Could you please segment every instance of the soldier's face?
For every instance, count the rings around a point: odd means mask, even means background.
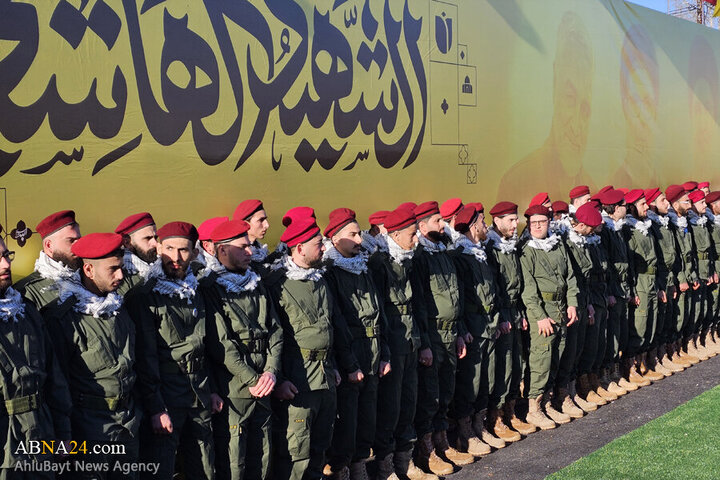
[[[12,285],[11,262],[10,257],[10,253],[7,248],[3,240],[0,238],[0,292],[5,292],[7,288]]]
[[[686,215],[686,214],[690,207],[691,203],[688,197],[688,194],[686,193],[675,202],[674,201],[673,206],[677,214],[682,216]]]
[[[708,195],[710,192],[710,188],[708,187],[704,187],[700,189],[705,195]]]
[[[577,198],[573,199],[572,204],[577,208],[578,208],[583,205],[590,201],[592,195],[588,194]]]
[[[693,204],[696,211],[699,215],[704,215],[706,211],[707,207],[706,201],[703,199],[696,202]]]
[[[46,238],[46,249],[46,253],[54,260],[62,263],[72,269],[77,270],[82,264],[82,259],[74,255],[71,250],[71,245],[81,237],[79,226],[76,224],[70,225],[63,228]]]
[[[123,274],[122,270],[123,260],[121,256],[90,260],[86,260],[82,267],[84,275],[93,283],[98,291],[102,294],[108,294],[118,289],[123,279]]]
[[[507,239],[512,237],[516,234],[517,230],[518,222],[518,214],[510,214],[503,216],[499,217],[495,217],[493,221],[497,229],[502,237]]]
[[[138,230],[130,234],[130,249],[134,254],[147,263],[153,263],[157,258],[157,242],[156,229],[155,225],[149,225]]]
[[[636,208],[638,213],[638,216],[642,219],[646,218],[649,207],[645,198],[642,198],[636,202],[635,203]]]
[[[316,236],[304,243],[298,245],[298,252],[303,258],[304,262],[312,268],[317,268],[322,265],[323,253],[325,250],[321,235],[316,235]]]
[[[660,214],[664,215],[668,213],[670,205],[667,199],[664,194],[660,194],[657,198],[653,203]]]
[[[583,223],[578,223],[580,224],[576,225],[575,229],[578,233],[579,234],[583,236],[588,236],[594,232],[594,227],[589,226]]]
[[[543,239],[547,237],[549,226],[549,218],[544,215],[532,215],[528,220],[531,236],[538,239]]]
[[[258,239],[263,239],[269,227],[269,224],[265,210],[261,209],[253,214],[248,221],[250,228],[248,232],[248,236],[253,240]]]
[[[186,274],[191,262],[195,256],[195,251],[191,241],[189,239],[178,237],[164,239],[160,244],[160,254],[164,273],[170,278],[181,279],[185,278]]]
[[[444,230],[444,222],[441,215],[439,213],[420,221],[418,224],[421,234],[434,242],[438,242],[441,241]]]
[[[402,249],[407,250],[412,250],[415,246],[417,242],[417,227],[414,223],[406,228],[398,231],[393,232],[390,234],[392,238]]]
[[[248,268],[251,262],[252,251],[250,247],[250,241],[248,235],[245,235],[230,242],[221,244],[217,246],[218,258],[221,263],[230,271],[235,272],[240,272],[244,273]]]
[[[486,224],[479,217],[471,228],[475,231],[479,240],[484,241],[487,237],[487,233],[488,229]]]
[[[360,227],[357,222],[352,222],[344,227],[332,237],[332,242],[333,244],[340,254],[347,258],[355,256],[360,253],[362,240]]]

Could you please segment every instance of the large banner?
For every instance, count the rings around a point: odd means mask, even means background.
[[[30,272],[41,243],[32,229],[46,214],[65,208],[75,209],[83,233],[111,230],[127,214],[149,210],[159,223],[184,219],[197,224],[211,216],[230,215],[241,199],[262,198],[271,217],[270,243],[281,234],[279,216],[292,205],[313,205],[323,226],[331,208],[353,207],[362,218],[376,209],[390,209],[404,201],[444,200],[452,196],[491,204],[502,197],[524,205],[536,191],[549,191],[554,199],[566,199],[568,190],[577,184],[647,187],[694,179],[720,181],[717,167],[720,33],[618,0],[312,0],[199,0],[187,2],[156,0],[0,0],[0,218],[11,249],[18,250],[17,273]]]

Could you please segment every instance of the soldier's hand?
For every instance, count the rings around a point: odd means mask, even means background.
[[[379,377],[383,377],[391,372],[391,364],[388,362],[382,361],[380,362]]]
[[[709,277],[707,280],[706,285],[712,285],[713,283],[713,277]]]
[[[529,328],[529,324],[527,320],[527,318],[523,317],[522,322],[522,327],[521,327],[523,331],[527,331]]]
[[[472,343],[474,338],[470,332],[467,332],[463,337],[464,341],[467,344],[465,345]]]
[[[663,303],[667,303],[667,294],[665,291],[661,290],[659,290],[658,293],[658,299]]]
[[[718,273],[714,273],[713,276],[714,283],[718,284],[719,282],[720,284],[720,275]]]
[[[173,431],[173,425],[169,415],[167,412],[162,412],[157,414],[156,414],[151,417],[151,425],[154,433],[158,435],[170,435]]]
[[[214,413],[218,413],[222,411],[224,404],[223,400],[222,399],[219,395],[215,393],[211,393],[211,412]]]
[[[616,296],[610,295],[607,298],[608,306],[610,307],[614,307],[612,306],[616,305],[617,301],[615,297]]]
[[[641,301],[639,296],[635,296],[631,297],[629,302],[630,304],[635,306],[639,306]]]
[[[577,308],[574,306],[568,306],[566,310],[568,318],[568,326],[570,326],[579,320],[578,319]],[[592,311],[593,313],[593,318],[594,316],[594,307]]]
[[[333,369],[333,371],[335,378],[336,387],[340,385],[342,381],[342,378],[338,370],[337,369]]]
[[[255,386],[249,388],[249,392],[256,398],[262,398],[268,395],[272,392],[274,388],[276,383],[276,379],[274,374],[270,372],[264,372],[260,377],[257,382]]]
[[[354,372],[350,373],[348,376],[348,380],[352,383],[359,383],[363,381],[364,377],[363,373],[361,369],[359,369]]]
[[[461,359],[465,357],[467,353],[467,348],[464,340],[462,336],[458,336],[456,340],[457,355],[459,359]]]
[[[684,282],[679,284],[679,288],[681,292],[685,292],[689,290],[690,287],[689,286],[688,282]]]
[[[433,361],[433,356],[431,348],[426,348],[419,351],[418,361],[422,365],[427,367],[431,366]]]
[[[498,327],[502,335],[503,334],[509,334],[512,328],[512,324],[509,322],[502,322]]]
[[[292,382],[288,381],[283,381],[274,392],[275,397],[281,400],[292,400],[298,392],[298,390]]]
[[[557,323],[551,318],[546,318],[537,322],[538,324],[539,334],[546,337],[551,336],[554,332],[554,328],[553,326]]]

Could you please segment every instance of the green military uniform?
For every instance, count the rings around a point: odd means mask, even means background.
[[[285,269],[278,269],[267,276],[265,281],[283,330],[282,370],[277,382],[290,381],[299,391],[291,401],[275,402],[275,410],[278,420],[273,427],[275,434],[274,440],[279,459],[273,478],[285,480],[321,479],[326,450],[330,445],[336,411],[336,389],[334,371],[336,359],[344,371],[356,371],[359,366],[352,352],[347,327],[342,324],[343,320],[335,311],[335,302],[321,270],[299,269],[288,256],[284,263],[294,269],[289,278]]]
[[[697,334],[709,327],[711,310],[710,305],[712,301],[712,293],[707,284],[708,280],[715,274],[714,268],[715,252],[710,232],[707,226],[708,218],[704,215],[700,216],[692,210],[688,212],[689,227],[692,233],[695,255],[697,259],[698,274],[700,286],[697,290],[693,291],[694,303],[693,325],[687,329],[687,335]]]
[[[711,207],[709,204],[706,211],[706,215],[710,220],[707,225],[708,225],[715,252],[715,258],[713,267],[715,273],[720,273],[720,219],[711,212]],[[710,315],[713,327],[717,328],[718,317],[720,316],[720,287],[715,284],[711,290],[712,305]]]
[[[282,254],[276,251],[268,254],[267,245],[261,245],[256,239],[251,246],[252,254],[250,268],[259,275],[264,278],[266,276],[271,272],[270,266],[276,261],[282,257]]]
[[[164,275],[152,277],[127,298],[128,308],[136,325],[138,340],[138,389],[143,402],[147,419],[144,425],[142,456],[144,461],[161,463],[157,478],[172,479],[177,449],[181,451],[185,474],[192,479],[213,478],[214,451],[211,423],[211,384],[205,349],[206,319],[205,302],[201,294],[196,293],[197,279],[189,272],[182,281],[169,280]],[[173,431],[168,435],[155,434],[150,427],[150,417],[166,411],[172,421]]]
[[[595,266],[590,250],[594,247],[588,243],[588,237],[582,236],[570,228],[566,243],[579,292],[577,296],[578,307],[577,309],[578,321],[567,329],[567,336],[565,349],[561,354],[557,380],[558,385],[564,385],[577,377],[591,373],[597,352],[599,348],[599,331],[596,324],[590,325],[588,307],[592,303],[590,282]]]
[[[38,310],[42,313],[45,308],[49,305],[57,303],[58,295],[55,285],[57,280],[70,278],[74,272],[63,264],[48,257],[44,252],[40,252],[40,256],[36,263],[36,270],[15,284],[14,288],[24,297],[34,303]]]
[[[224,424],[224,431],[215,430],[216,450],[216,473],[218,479],[265,479],[269,478],[271,447],[271,406],[270,397],[254,398],[248,388],[255,386],[263,372],[270,372],[277,378],[280,374],[280,362],[282,350],[282,331],[273,307],[268,300],[266,290],[255,273],[251,271],[244,276],[227,272],[218,273],[212,272],[201,280],[203,295],[206,300],[207,326],[207,351],[214,363],[213,372],[218,391],[227,405],[215,425]]]
[[[675,266],[674,273],[678,284],[678,296],[675,308],[675,326],[674,330],[676,333],[674,340],[681,340],[684,336],[684,330],[691,322],[693,311],[693,300],[692,285],[694,281],[699,281],[697,274],[697,259],[694,253],[692,234],[689,228],[687,217],[679,217],[675,211],[669,211],[668,216],[675,227],[674,232],[678,250],[678,261]],[[680,290],[679,285],[688,283],[690,288],[684,292]]]
[[[27,449],[30,441],[68,440],[72,438],[70,421],[71,401],[68,385],[56,358],[50,337],[38,312],[32,304],[22,299],[19,293],[10,288],[5,291],[3,300],[11,302],[3,304],[3,310],[0,314],[0,403],[1,460],[0,479],[54,479],[52,472],[27,471],[15,471],[17,463],[52,461],[52,454],[31,454],[18,451],[21,441]]]
[[[413,267],[420,280],[419,284],[422,288],[428,327],[428,336],[432,347],[433,361],[431,366],[422,365],[418,366],[419,390],[415,422],[416,431],[419,437],[432,432],[446,431],[448,427],[447,415],[449,406],[455,392],[455,387],[457,360],[456,339],[466,331],[461,318],[462,292],[454,263],[442,244],[435,244],[420,235],[420,243],[413,257]]]
[[[365,263],[365,270],[357,266],[358,260],[366,257],[354,257],[353,268],[344,266],[347,259],[339,258],[329,266],[325,277],[336,301],[337,314],[342,316],[352,338],[352,350],[364,375],[363,382],[355,384],[345,381],[337,387],[337,402],[338,414],[328,455],[328,462],[335,472],[345,466],[369,458],[375,435],[380,361],[390,362],[390,351],[385,338],[386,321],[379,299],[379,292]],[[341,377],[346,378],[351,372],[340,368]],[[326,254],[336,252],[332,247]]]
[[[128,250],[126,250],[124,254],[123,273],[123,281],[117,291],[120,295],[125,296],[129,294],[133,289],[145,283],[146,280],[150,274],[153,265],[147,263]]]
[[[564,350],[567,336],[567,306],[578,306],[579,290],[566,247],[560,238],[554,235],[545,239],[540,240],[532,238],[522,247],[521,262],[524,285],[522,298],[527,311],[531,340],[529,364],[531,371],[530,384],[528,394],[528,398],[536,398],[550,391],[554,385],[559,366],[560,354]],[[540,335],[538,321],[551,317],[555,322],[553,334],[547,337]]]
[[[617,222],[603,212],[603,218],[604,226],[600,233],[601,239],[601,245],[604,249],[608,262],[608,270],[607,295],[615,297],[615,304],[608,307],[608,339],[605,352],[605,364],[619,363],[621,353],[625,354],[627,350],[628,332],[628,300],[633,294],[630,279],[630,256],[627,244],[622,234],[622,229],[625,223],[624,219]]]
[[[675,274],[679,261],[676,240],[675,225],[670,222],[670,218],[666,216],[661,216],[652,211],[648,211],[648,217],[652,222],[652,230],[657,240],[659,249],[658,256],[656,281],[658,290],[666,292],[666,302],[658,301],[658,309],[656,335],[651,347],[652,348],[672,342],[676,325],[674,318],[676,300],[672,298],[671,287],[675,288],[676,279]]]
[[[416,439],[413,421],[415,415],[418,392],[418,378],[417,374],[419,350],[430,348],[430,343],[425,322],[424,305],[418,276],[414,274],[412,255],[406,255],[405,258],[391,256],[389,252],[377,251],[369,258],[368,267],[373,277],[386,318],[387,324],[386,335],[391,355],[391,372],[379,380],[377,424],[374,448],[376,457],[381,459],[394,452],[406,452],[412,449]]]
[[[497,299],[498,287],[495,278],[496,266],[491,264],[495,259],[488,256],[484,245],[474,245],[464,235],[460,241],[456,243],[456,248],[450,252],[456,267],[464,298],[462,314],[464,324],[474,340],[468,345],[466,357],[458,361],[457,384],[453,410],[456,419],[472,416],[475,412],[491,408],[496,408],[504,402],[509,392],[512,367],[512,337],[508,334],[501,335],[503,347],[500,352],[495,345],[502,342],[496,336],[501,319],[500,305]]]
[[[71,419],[73,441],[87,441],[88,451],[94,443],[116,442],[125,446],[126,456],[119,458],[112,458],[106,455],[99,455],[91,460],[109,465],[110,471],[99,477],[89,473],[87,478],[135,478],[134,472],[126,475],[111,468],[115,461],[136,462],[138,458],[138,435],[141,418],[141,408],[135,397],[136,369],[136,334],[133,322],[118,293],[111,293],[104,297],[106,309],[98,308],[98,298],[81,286],[78,274],[72,281],[59,282],[60,304],[46,309],[44,316],[53,339],[59,363],[68,381],[73,405]]]
[[[657,241],[651,228],[652,220],[639,220],[628,214],[623,233],[628,245],[631,275],[630,280],[635,296],[640,299],[639,305],[631,305],[629,309],[629,318],[628,351],[629,355],[637,355],[648,351],[655,335],[657,311],[657,285],[656,281],[657,263]]]
[[[609,260],[605,251],[601,246],[601,238],[597,235],[590,235],[588,239],[589,246],[588,251],[593,264],[593,269],[590,275],[589,281],[590,301],[594,308],[595,312],[595,323],[598,333],[598,341],[595,358],[592,369],[596,373],[602,368],[610,367],[613,362],[609,362],[605,360],[606,345],[609,340],[608,335],[608,300],[607,302],[608,290],[607,285],[609,278]]]

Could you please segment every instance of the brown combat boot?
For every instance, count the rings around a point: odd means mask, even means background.
[[[500,449],[506,447],[505,441],[494,436],[486,427],[486,410],[480,410],[475,414],[472,426],[478,437],[485,443],[496,449]]]
[[[511,400],[507,402],[506,401],[504,410],[505,416],[505,421],[511,425],[513,429],[514,429],[523,435],[528,435],[537,431],[537,427],[523,421],[516,415],[515,408],[516,400]]]
[[[578,381],[579,387],[578,391],[581,397],[585,398],[589,402],[591,402],[599,406],[606,405],[608,402],[595,391],[594,390],[590,380],[589,374],[585,374],[578,377]]]
[[[403,478],[407,477],[410,480],[439,480],[438,476],[434,474],[424,472],[413,463],[412,456],[412,449],[405,451],[397,451],[393,456],[393,462],[395,470],[395,473]]]
[[[509,428],[503,421],[503,417],[500,410],[496,408],[494,408],[490,410],[490,414],[487,420],[488,430],[493,432],[495,436],[507,443],[515,442],[521,440],[521,434]]]
[[[529,410],[526,418],[528,422],[538,427],[543,430],[547,430],[556,428],[557,424],[552,420],[546,416],[544,412],[542,411],[543,395],[539,395],[538,397],[529,399]]]
[[[421,439],[418,450],[417,465],[421,467],[424,470],[439,476],[448,475],[454,472],[454,467],[452,464],[445,461],[436,454],[430,433],[426,433]]]
[[[560,425],[570,423],[571,417],[555,408],[554,403],[556,402],[554,392],[547,392],[544,397],[543,406],[546,414],[551,420]]]
[[[460,452],[454,448],[450,447],[447,437],[447,432],[443,429],[442,431],[434,432],[432,438],[433,444],[438,455],[457,466],[462,466],[474,463],[475,457],[468,453]]]
[[[391,453],[384,457],[385,458],[376,459],[376,464],[377,470],[375,480],[400,480],[396,473],[393,461],[393,454]]]
[[[713,326],[706,331],[704,339],[704,344],[711,356],[717,356],[720,352],[720,344],[717,343],[713,335]]]
[[[606,390],[611,393],[616,395],[619,397],[624,395],[628,393],[628,390],[618,385],[617,380],[615,377],[613,369],[602,369],[601,371],[602,375],[600,380],[602,384],[606,385]]]
[[[684,347],[681,351],[681,355],[689,362],[694,365],[700,362],[699,358],[693,354],[694,349],[694,345],[692,343],[692,338],[687,338],[682,341]]]
[[[638,372],[637,367],[633,358],[628,358],[627,360],[629,369],[628,378],[629,381],[639,386],[649,386],[652,382],[647,378],[643,376]]]
[[[648,368],[666,377],[671,376],[674,372],[662,365],[662,362],[658,361],[658,349],[651,349],[647,355],[647,362]]]
[[[560,388],[557,391],[556,404],[561,412],[567,415],[572,418],[582,418],[585,412],[574,403],[572,398],[569,394],[568,389]]]
[[[702,332],[699,334],[694,334],[694,343],[698,354],[698,358],[702,361],[709,359],[712,356],[710,350],[704,345],[702,341],[705,338]]]
[[[626,377],[626,370],[625,368],[626,362],[623,358],[620,363],[615,363],[614,365],[615,377],[618,378],[617,382],[620,387],[625,389],[629,392],[631,391],[635,391],[639,389],[638,385],[629,381]]]
[[[636,358],[637,368],[640,375],[645,378],[653,382],[664,379],[664,375],[658,373],[653,371],[648,367],[647,360],[647,353],[641,353]]]
[[[682,371],[686,368],[681,365],[675,363],[671,360],[672,356],[672,349],[671,344],[662,344],[658,349],[658,358],[660,363],[666,368],[674,373],[677,373]]]
[[[598,405],[593,402],[590,402],[582,398],[580,394],[577,392],[576,385],[576,380],[574,380],[569,383],[569,394],[572,398],[573,402],[585,413],[589,413],[598,409]]]
[[[458,419],[457,424],[457,442],[456,446],[458,450],[467,452],[475,457],[481,457],[491,452],[491,447],[485,443],[481,441],[471,427],[471,421],[469,416]]]
[[[608,402],[612,401],[617,400],[618,396],[608,391],[601,385],[599,377],[596,373],[590,373],[588,376],[590,384],[593,390],[601,397]]]
[[[327,478],[331,480],[350,480],[350,472],[347,466],[342,467],[337,470],[331,469],[333,468],[328,465],[325,466],[324,473]],[[325,472],[330,472],[326,474]]]
[[[367,472],[366,465],[364,461],[352,462],[349,468],[350,474],[350,480],[370,480]]]
[[[681,341],[678,340],[672,344],[672,355],[671,360],[675,363],[685,368],[688,368],[693,365],[685,356],[682,350],[682,346]]]

